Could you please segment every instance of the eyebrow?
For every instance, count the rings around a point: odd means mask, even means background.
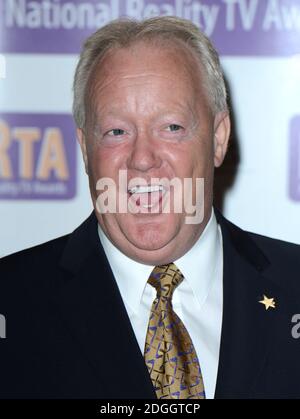
[[[114,106],[110,105],[112,104],[104,105],[99,104],[96,109],[95,113],[95,117],[101,117],[104,113],[105,117],[120,118],[127,117],[128,115],[127,111],[124,107]],[[190,103],[185,102],[184,104],[177,103],[172,111],[168,106],[164,107],[165,111],[161,107],[157,109],[157,114],[162,117],[165,116],[177,114],[181,115],[183,114],[188,116],[191,115],[195,116],[195,110]],[[153,106],[152,110],[155,108]]]

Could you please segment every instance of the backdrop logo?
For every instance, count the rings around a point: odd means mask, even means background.
[[[73,121],[70,115],[24,114],[0,114],[0,198],[5,199],[69,199],[75,196],[76,188],[76,142]]]
[[[43,52],[78,53],[83,39],[92,32],[114,19],[123,16],[140,19],[161,15],[175,15],[191,20],[205,32],[215,43],[221,54],[256,55],[290,55],[299,52],[300,18],[300,0],[101,0],[42,0],[38,1],[24,0],[0,0],[0,27],[3,32],[0,37],[0,51],[7,52]]]
[[[289,171],[290,169],[289,178],[289,195],[291,199],[296,201],[300,201],[300,116],[297,116],[292,119],[290,129],[290,151],[289,156],[290,154]]]

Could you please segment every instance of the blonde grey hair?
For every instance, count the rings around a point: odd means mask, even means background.
[[[84,128],[86,123],[86,109],[88,84],[94,68],[107,52],[115,48],[121,48],[128,47],[138,41],[149,40],[168,40],[174,42],[180,42],[192,51],[201,64],[204,71],[204,75],[206,79],[206,86],[212,112],[215,114],[221,111],[227,111],[227,94],[223,74],[221,68],[218,54],[209,39],[190,21],[181,18],[168,16],[162,16],[139,21],[128,19],[120,19],[113,21],[95,32],[85,41],[75,73],[73,88],[74,95],[73,106],[73,114],[76,124],[80,128]]]

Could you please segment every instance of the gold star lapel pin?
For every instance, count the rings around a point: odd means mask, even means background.
[[[274,308],[275,310],[275,303],[276,305],[274,298],[268,298],[268,297],[264,295],[263,298],[264,299],[258,302],[264,305],[265,305],[265,309],[268,310],[270,308]]]

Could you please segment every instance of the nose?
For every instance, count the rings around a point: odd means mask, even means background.
[[[144,132],[137,135],[132,145],[132,149],[127,161],[127,165],[128,169],[134,170],[142,172],[146,172],[154,168],[160,167],[161,163],[161,159],[159,154],[159,150],[157,146],[149,134]]]

